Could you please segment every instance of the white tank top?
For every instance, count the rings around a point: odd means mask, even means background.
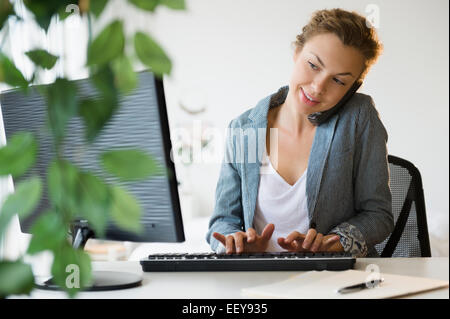
[[[275,228],[266,252],[286,251],[278,245],[277,241],[279,237],[285,237],[293,231],[304,233],[308,230],[309,222],[307,203],[306,189],[307,169],[303,174],[292,186],[283,179],[273,167],[266,152],[260,170],[260,178],[253,225],[257,233],[260,235],[265,226],[270,223],[274,224]]]

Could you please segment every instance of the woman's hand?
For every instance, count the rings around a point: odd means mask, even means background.
[[[213,237],[221,242],[225,246],[227,254],[235,253],[252,252],[263,252],[267,249],[269,241],[273,233],[274,229],[274,224],[267,224],[263,231],[261,235],[258,235],[254,229],[250,228],[245,232],[238,232],[225,236],[222,234],[215,232],[213,233]]]
[[[335,234],[323,235],[312,228],[308,230],[306,235],[295,231],[291,233],[285,238],[282,237],[278,238],[278,244],[283,248],[289,251],[298,252],[296,251],[305,252],[309,251],[314,252],[339,252],[344,251],[343,247],[340,243],[339,239],[340,239],[339,235]]]

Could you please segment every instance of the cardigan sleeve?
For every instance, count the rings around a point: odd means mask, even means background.
[[[226,138],[226,142],[224,158],[222,162],[219,177],[216,188],[215,197],[215,205],[214,210],[209,222],[209,228],[206,237],[207,242],[209,243],[213,251],[220,253],[224,252],[223,245],[211,235],[216,232],[226,235],[241,231],[244,223],[243,218],[243,210],[241,200],[241,178],[236,166],[233,138],[233,134],[230,134],[233,127],[233,121],[231,121],[228,127],[228,133]]]
[[[345,252],[348,252],[357,257],[362,257],[366,256],[368,252],[368,248],[361,232],[354,226],[346,222],[344,222],[334,228],[330,232],[330,234],[336,234],[340,236],[340,242],[343,247]]]
[[[345,250],[359,257],[366,256],[370,248],[386,239],[394,229],[394,220],[392,212],[392,201],[389,183],[389,166],[387,158],[388,154],[386,145],[388,136],[371,99],[369,105],[361,106],[360,115],[358,121],[358,132],[354,157],[353,177],[354,193],[354,206],[357,213],[351,218],[333,228],[330,232],[340,235],[340,241]]]

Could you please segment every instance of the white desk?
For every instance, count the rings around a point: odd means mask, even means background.
[[[103,292],[83,292],[78,294],[76,298],[97,299],[114,298],[121,299],[134,298],[194,299],[200,298],[207,299],[236,299],[243,298],[240,293],[241,289],[249,287],[277,282],[301,272],[272,271],[274,272],[177,272],[143,273],[143,282],[141,287],[129,289]],[[372,264],[378,265],[382,273],[388,273],[448,280],[449,276],[449,257],[439,257],[435,258],[358,258],[354,269],[365,270],[367,265]],[[133,261],[126,261],[122,262],[93,262],[93,270],[127,271],[137,273],[142,273],[140,263]],[[442,289],[406,296],[408,298],[449,298],[449,288]],[[66,298],[66,294],[61,292],[40,290],[35,289],[31,294],[31,298]],[[15,298],[28,298],[28,296],[11,296]]]

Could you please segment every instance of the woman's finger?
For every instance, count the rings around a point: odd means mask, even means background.
[[[303,240],[305,237],[305,235],[300,233],[296,231],[292,231],[287,237],[286,236],[285,243],[290,244],[295,240]]]
[[[325,242],[325,244],[331,244],[339,240],[340,238],[340,236],[338,235],[336,235],[332,237],[327,239]]]
[[[329,248],[340,239],[339,235],[334,235],[336,236],[333,236],[324,240],[323,240],[322,244],[322,248],[324,251],[328,251]]]
[[[254,242],[254,241],[256,238],[256,233],[255,229],[251,228],[250,227],[247,231],[247,242],[250,243]]]
[[[311,247],[311,251],[314,252],[320,251],[322,245],[323,237],[324,237],[323,234],[319,233],[317,233],[315,238]]]
[[[234,242],[236,249],[236,253],[242,253],[244,250],[244,238],[246,238],[246,233],[242,232],[238,232],[234,234]]]
[[[274,231],[275,225],[270,223],[271,224],[267,224],[263,230],[261,235],[262,239],[266,240],[270,240],[271,237]]]
[[[336,236],[333,236],[324,240],[322,245],[326,246],[327,248],[334,244],[335,242],[339,241],[340,238],[339,235],[334,235]]]
[[[292,244],[295,247],[296,251],[302,252],[304,251],[308,251],[302,248],[303,240],[304,239],[297,239],[293,241]]]
[[[304,241],[303,242],[302,248],[309,250],[316,236],[317,232],[315,229],[311,228],[310,228],[307,233]]]
[[[213,233],[213,237],[219,241],[225,246],[226,246],[226,237],[223,235],[219,233],[215,232]]]
[[[228,235],[226,238],[226,253],[229,254],[234,253],[235,251],[234,237],[232,235]]]
[[[285,242],[285,238],[283,238],[281,237],[277,239],[278,244],[284,249],[288,250],[289,251],[293,251],[297,250],[295,248],[292,244],[292,243],[289,244]]]

